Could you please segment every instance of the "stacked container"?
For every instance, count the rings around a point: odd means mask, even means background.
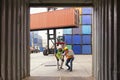
[[[74,49],[72,50],[76,53],[74,54],[92,54],[92,8],[86,7],[84,8],[76,8],[78,9],[80,14],[79,15],[80,20],[79,18],[80,22],[79,20],[80,25],[79,23],[79,28],[74,28],[64,29],[63,32],[65,41],[69,49]]]

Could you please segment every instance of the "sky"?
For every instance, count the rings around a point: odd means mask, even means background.
[[[43,12],[47,12],[47,8],[45,7],[41,7],[35,8],[31,7],[30,10],[30,14],[33,14]],[[57,10],[64,9],[61,7],[59,7]]]
[[[30,14],[33,14],[42,12],[46,12],[47,10],[47,8],[30,8]]]

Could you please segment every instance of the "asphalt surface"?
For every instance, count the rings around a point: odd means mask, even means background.
[[[65,61],[63,67],[65,69],[58,70],[57,67],[57,62],[55,57],[53,57],[55,56],[51,54],[47,56],[45,56],[41,53],[34,53],[32,54],[31,55],[31,61],[30,59],[31,63],[30,74],[31,76],[30,77],[25,79],[26,80],[93,80],[92,75],[92,55],[75,55],[75,58],[73,62],[73,70],[72,72],[68,71],[66,66],[65,65]]]

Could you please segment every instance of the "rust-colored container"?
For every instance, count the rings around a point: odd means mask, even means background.
[[[44,12],[35,14],[31,14],[30,17],[30,29],[33,30],[48,29],[55,28],[59,28],[74,27],[78,27],[79,23],[79,11],[73,8],[69,8],[67,9],[59,10],[47,12]]]

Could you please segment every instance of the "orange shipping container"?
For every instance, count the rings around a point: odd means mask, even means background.
[[[67,9],[59,10],[47,12],[44,12],[35,14],[31,14],[30,17],[30,30],[37,30],[44,29],[59,28],[63,28],[74,27],[78,27],[79,23],[79,11],[73,8],[69,8]]]

